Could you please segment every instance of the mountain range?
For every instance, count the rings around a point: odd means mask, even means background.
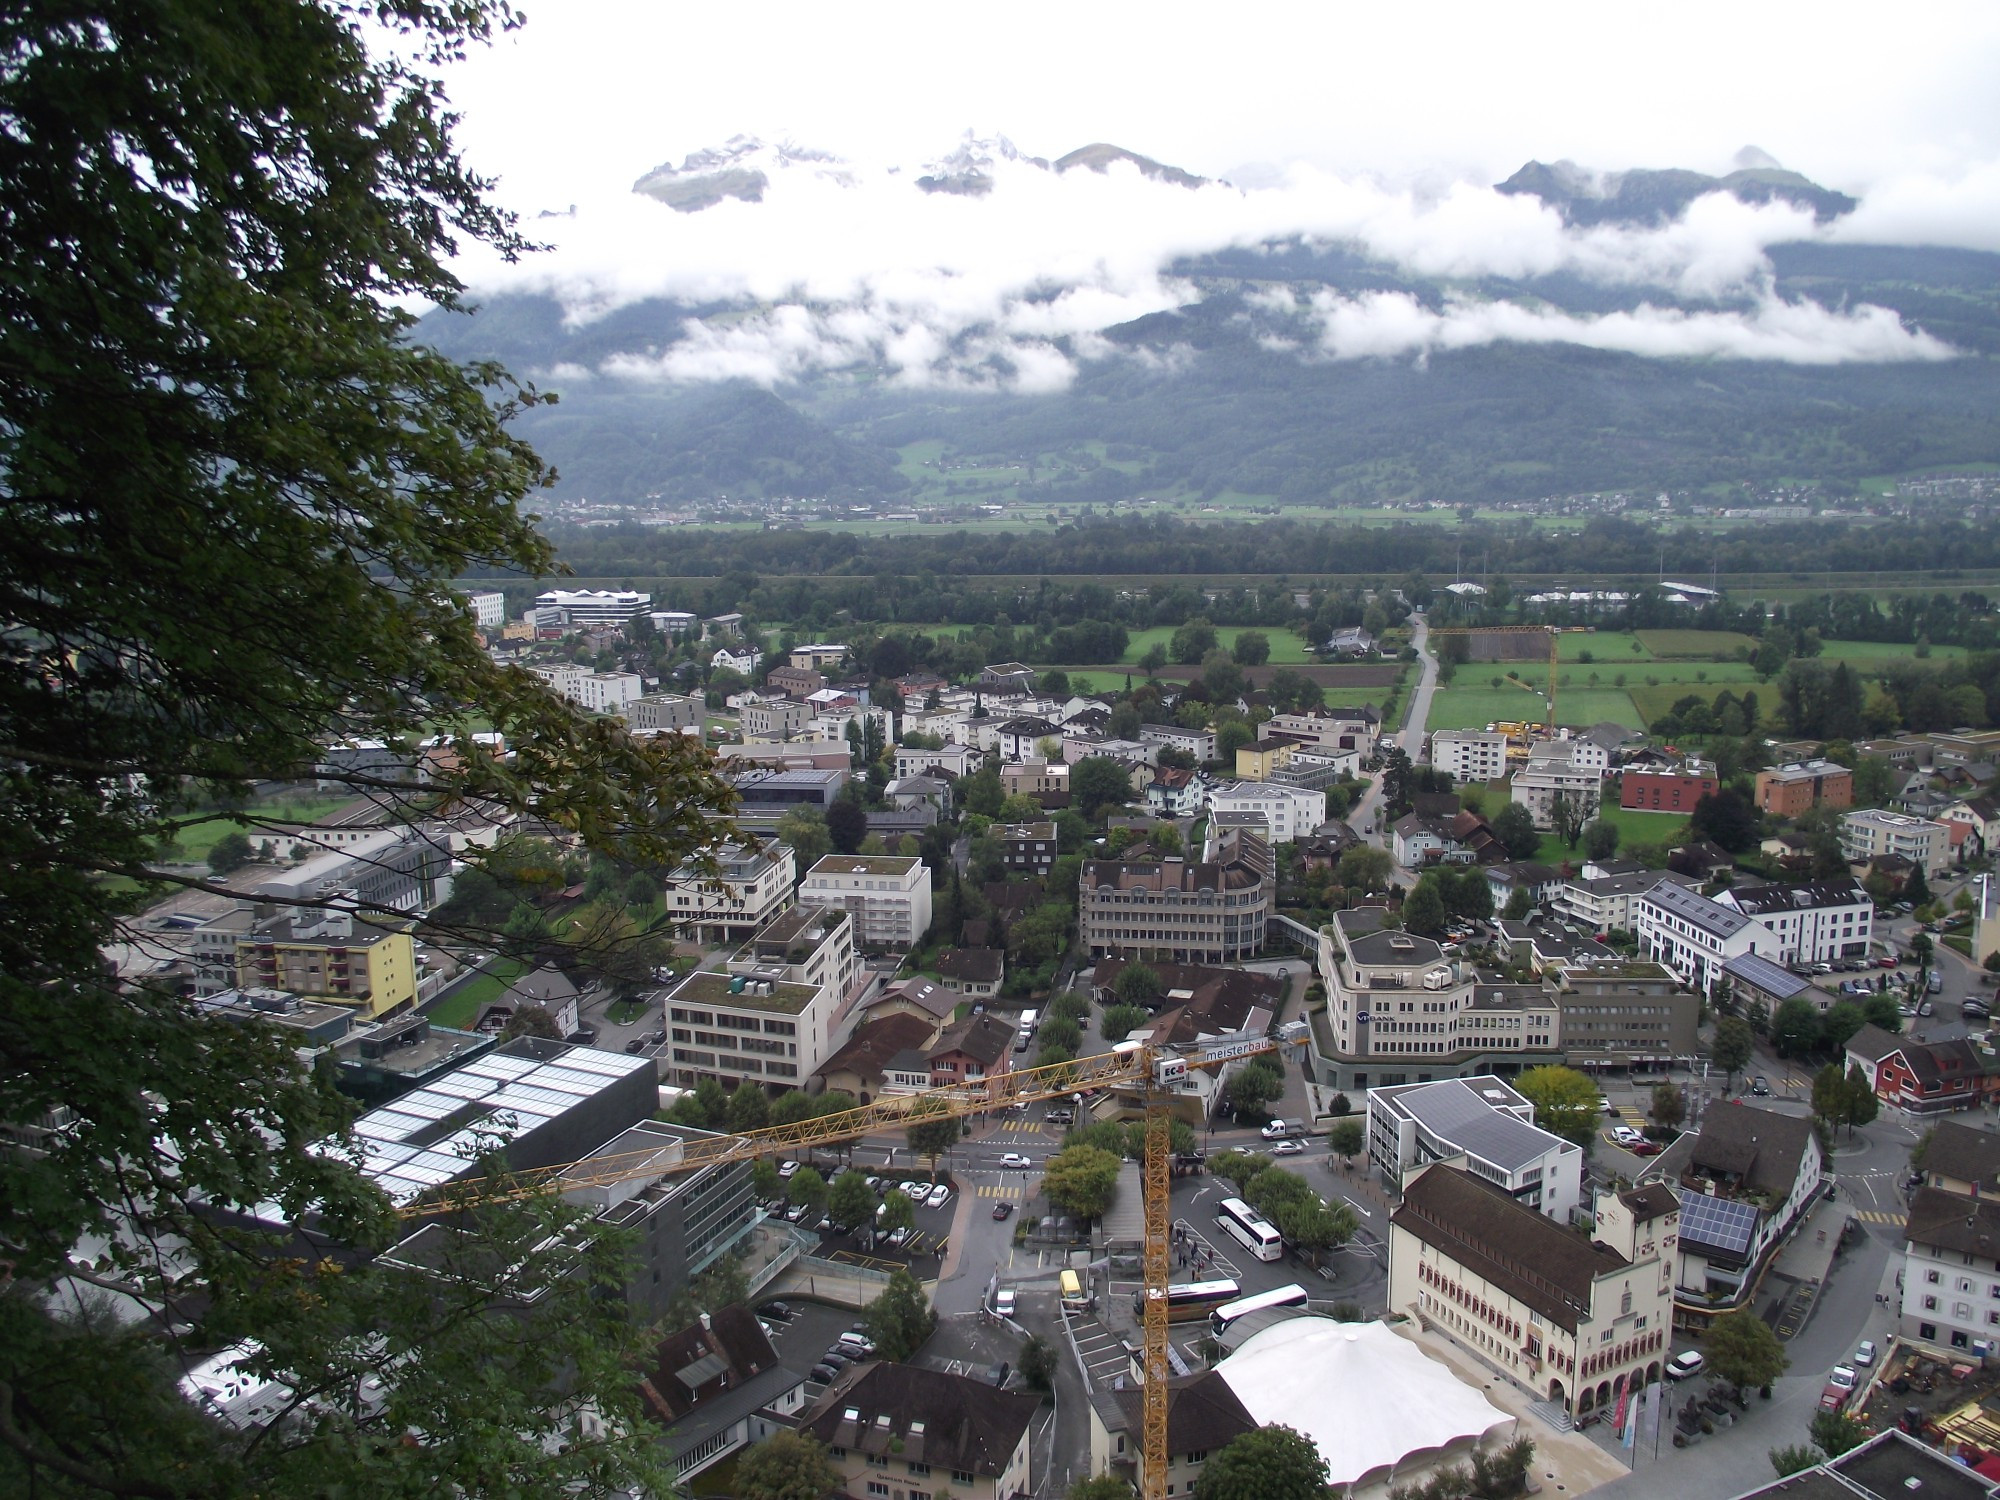
[[[1512,266],[1479,224],[1448,255],[1314,230],[1218,234],[1208,249],[1162,254],[1154,277],[1111,286],[1007,268],[912,265],[933,289],[904,304],[866,280],[845,290],[809,290],[814,244],[798,245],[800,290],[775,298],[698,277],[704,293],[625,297],[579,312],[581,298],[546,290],[485,293],[471,316],[431,314],[417,333],[458,358],[494,358],[562,394],[562,404],[525,413],[520,428],[561,471],[563,492],[608,501],[729,495],[987,498],[952,470],[1026,460],[1010,491],[1104,502],[1141,494],[1258,494],[1291,503],[1351,503],[1407,497],[1486,500],[1603,489],[1852,478],[2000,459],[2000,255],[1936,247],[1851,244],[1804,227],[1710,284],[1700,257],[1674,270],[1624,265],[1681,245],[1692,209],[1719,194],[1743,213],[1804,210],[1781,225],[1826,226],[1854,212],[1856,202],[1748,150],[1728,175],[1645,170],[1606,173],[1532,161],[1471,203],[1540,200],[1562,223]],[[969,199],[997,238],[1016,231],[1035,182],[1136,171],[1097,233],[1116,233],[1131,192],[1165,193],[1155,210],[1189,223],[1276,190],[1235,188],[1105,143],[1046,160],[999,136],[972,136],[908,169],[868,169],[811,147],[741,137],[647,172],[633,187],[697,227],[718,204],[746,203],[742,233],[773,212],[773,235],[800,236],[785,207],[794,183],[855,194],[856,212],[898,215],[888,239],[917,238],[926,199]],[[941,319],[921,298],[976,307]],[[1310,185],[1272,203],[1317,205]]]

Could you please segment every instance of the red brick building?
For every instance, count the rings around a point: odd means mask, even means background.
[[[1700,769],[1690,767],[1656,770],[1632,766],[1621,774],[1620,808],[1637,810],[1690,813],[1701,796],[1715,793],[1719,785],[1712,768]]]
[[[1772,816],[1793,818],[1820,804],[1836,810],[1852,807],[1852,771],[1824,758],[1772,767],[1758,772],[1755,782],[1755,800],[1760,810]]]

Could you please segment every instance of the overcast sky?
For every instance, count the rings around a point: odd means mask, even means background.
[[[1879,309],[1799,309],[1771,295],[1765,247],[1806,236],[2000,249],[2000,4],[1568,6],[1284,4],[1255,7],[1015,3],[1004,6],[768,4],[692,7],[653,0],[525,0],[528,24],[446,75],[470,159],[524,213],[577,206],[575,218],[528,224],[556,247],[516,269],[467,262],[474,288],[552,290],[578,318],[648,295],[737,298],[762,305],[757,319],[688,325],[684,346],[618,370],[626,378],[786,380],[863,361],[916,383],[977,383],[1001,353],[1021,385],[1060,388],[1101,329],[1193,296],[1164,273],[1175,257],[1295,235],[1349,241],[1429,276],[1529,275],[1558,269],[1738,305],[1584,321],[1470,303],[1436,312],[1390,298],[1324,299],[1270,310],[1272,342],[1296,341],[1305,357],[1394,357],[1501,340],[1571,340],[1648,355],[1832,361],[1947,358],[1952,352]],[[1745,145],[1865,202],[1858,214],[1828,229],[1791,209],[1704,199],[1680,224],[1649,232],[1567,230],[1541,205],[1489,191],[1528,159],[1572,160],[1587,168],[1683,167],[1722,174]],[[908,170],[947,152],[968,128],[1047,158],[1101,140],[1205,175],[1279,184],[1265,192],[1187,191],[1120,175],[1005,173],[988,200],[919,194]],[[789,170],[761,202],[679,215],[630,191],[641,174],[742,133],[830,150],[856,165],[847,186]]]

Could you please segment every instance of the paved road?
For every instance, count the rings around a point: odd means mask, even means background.
[[[1412,644],[1418,653],[1421,668],[1419,683],[1409,703],[1403,727],[1394,733],[1384,731],[1383,742],[1400,746],[1415,763],[1421,758],[1426,741],[1428,717],[1437,683],[1438,662],[1428,645],[1428,620],[1420,613],[1411,615],[1413,626]],[[1366,791],[1348,815],[1348,822],[1371,844],[1386,848],[1386,831],[1379,826],[1381,785],[1379,777],[1370,781]]]

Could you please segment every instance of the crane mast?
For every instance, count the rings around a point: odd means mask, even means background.
[[[1168,1324],[1171,1098],[1190,1072],[1304,1043],[1306,1023],[1297,1020],[1268,1032],[1236,1033],[1186,1045],[1125,1044],[1109,1053],[993,1075],[975,1083],[883,1098],[855,1109],[739,1135],[710,1136],[682,1142],[682,1152],[663,1169],[678,1172],[742,1162],[786,1151],[842,1142],[920,1121],[962,1117],[1020,1103],[1062,1098],[1091,1089],[1119,1088],[1139,1091],[1145,1110],[1145,1153],[1142,1171],[1144,1219],[1142,1345],[1142,1500],[1165,1500],[1168,1462]],[[564,1191],[612,1184],[662,1172],[662,1153],[656,1148],[524,1171],[501,1185],[467,1178],[398,1209],[407,1218],[534,1196],[558,1185]]]

